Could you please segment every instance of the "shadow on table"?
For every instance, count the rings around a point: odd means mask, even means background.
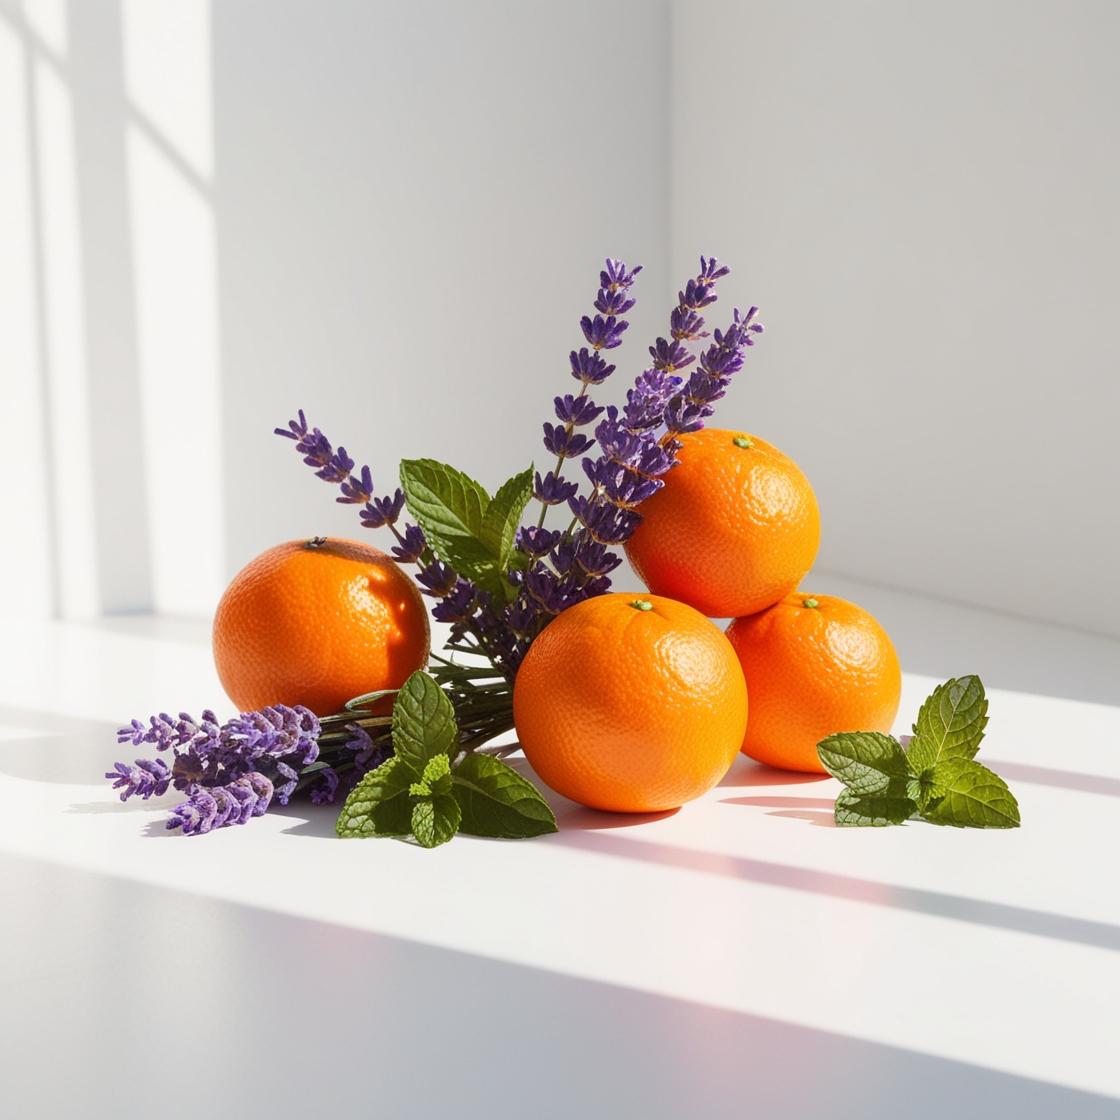
[[[721,851],[710,851],[608,834],[561,832],[542,840],[608,856],[640,860],[661,866],[797,890],[877,906],[889,907],[1120,952],[1120,926],[985,900],[898,885],[739,856]]]
[[[757,796],[753,797],[727,798],[721,799],[720,804],[739,805],[772,809],[765,815],[776,817],[805,821],[817,827],[835,828],[833,799],[775,796],[765,797]]]
[[[116,760],[130,756],[129,751],[142,755],[146,750],[117,745],[116,738],[118,724],[107,721],[61,715],[37,710],[5,705],[0,707],[0,731],[10,728],[31,734],[0,738],[0,771],[20,779],[69,784],[98,784]]]
[[[903,1114],[910,1120],[981,1114],[1025,1120],[1101,1120],[1117,1116],[1116,1099],[880,1042],[611,983],[118,878],[0,854],[0,873],[23,918],[9,929],[7,951],[14,962],[65,958],[75,929],[84,931],[82,973],[50,968],[37,983],[10,986],[6,1010],[22,1027],[6,1068],[4,1091],[12,1115],[148,1115],[151,1102],[168,1092],[163,1009],[177,1008],[176,1055],[189,1068],[206,1068],[206,1094],[222,1102],[222,1115],[257,1116],[276,1077],[277,1056],[290,1052],[296,1030],[302,1067],[331,1070],[339,1063],[339,1032],[325,1028],[345,1008],[346,1031],[360,1054],[376,1055],[374,1087],[380,1115],[523,1117],[529,1100],[541,1115],[675,1118],[796,1120],[814,1115],[859,1120]],[[353,1111],[353,1077],[285,1078],[281,1113],[311,1116]],[[713,966],[694,953],[690,975],[701,990],[749,990],[751,976],[772,965],[744,954],[731,975],[709,974]],[[112,1067],[128,1055],[129,1095],[122,1105],[119,1083],[94,1073]],[[58,1077],[58,1054],[69,1054],[72,1076]],[[796,1017],[803,997],[791,989],[788,1014]],[[235,1051],[237,1062],[214,1062],[213,1054]],[[121,996],[120,976],[127,975],[134,989]],[[179,961],[200,961],[185,978]],[[432,1054],[439,1054],[439,1077],[431,1076]],[[995,1032],[1000,1016],[987,1008]],[[84,998],[71,999],[77,982]]]

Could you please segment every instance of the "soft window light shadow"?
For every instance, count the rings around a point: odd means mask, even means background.
[[[986,1115],[1032,1120],[1093,1120],[1116,1116],[1116,1099],[893,1045],[439,946],[18,856],[0,854],[0,876],[17,897],[46,900],[5,929],[6,958],[16,962],[55,960],[50,975],[34,985],[9,984],[6,1009],[40,1045],[25,1047],[22,1061],[9,1063],[4,1090],[12,1115],[120,1115],[120,1088],[114,1078],[58,1078],[58,1054],[81,1054],[86,1069],[111,1069],[127,1053],[131,1100],[157,1101],[167,1094],[165,1041],[161,1031],[148,1028],[168,1006],[180,1009],[176,1052],[194,1061],[236,1049],[238,1062],[210,1062],[206,1089],[229,1116],[260,1114],[262,1085],[275,1075],[276,1058],[291,1042],[293,1008],[305,1024],[333,1022],[344,992],[348,1031],[378,1063],[377,1102],[382,1116],[428,1115],[514,1116],[524,1100],[547,1101],[547,1116],[589,1115],[619,1117],[737,1119],[831,1115],[864,1119],[894,1113],[903,1099],[908,1120],[935,1120],[961,1112],[961,1102],[981,1102]],[[353,1112],[353,1079],[304,1077],[284,1081],[284,1109],[293,1116]],[[300,1037],[300,1060],[309,1069],[336,1068],[339,1054],[338,1031],[308,1029]],[[58,1015],[58,1003],[73,993],[74,973],[57,965],[72,949],[72,930],[82,930],[88,957],[80,975],[83,996]],[[464,1026],[500,1047],[501,1095],[475,1047],[463,1044]],[[129,976],[145,998],[131,1003],[131,1019],[104,1010],[121,1004],[120,976]],[[441,1054],[441,1077],[423,1077],[432,1051]],[[200,959],[207,965],[191,970],[188,983],[175,963]],[[253,996],[231,1000],[231,990]]]
[[[63,716],[38,710],[5,705],[0,707],[0,771],[13,777],[26,780],[77,785],[98,785],[106,781],[103,776],[117,760],[147,753],[144,749],[116,744],[117,725],[107,721]]]
[[[1114,797],[1120,797],[1120,778],[1109,777],[1037,766],[995,759],[985,759],[985,764],[1005,779],[1047,786],[1055,788]]]
[[[829,775],[781,770],[761,764],[740,755],[720,784],[720,788],[737,787],[769,787],[808,784],[828,780]]]
[[[544,840],[615,857],[641,860],[664,866],[819,894],[871,905],[897,908],[944,918],[1097,947],[1120,953],[1120,927],[1112,924],[972,898],[907,887],[716,852],[712,852],[601,833],[562,832]]]

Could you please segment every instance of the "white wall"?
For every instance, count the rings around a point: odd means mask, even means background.
[[[800,462],[817,489],[824,517],[820,569],[1120,635],[1120,597],[1110,590],[1120,563],[1120,474],[1113,436],[1120,413],[1120,268],[1119,5],[1103,2],[696,2],[675,7],[673,254],[675,272],[686,268],[696,244],[714,245],[737,265],[770,330],[722,415],[776,442]]]
[[[56,606],[68,615],[147,608],[206,615],[233,571],[276,541],[319,533],[363,535],[354,509],[341,506],[272,429],[300,408],[392,490],[400,457],[427,455],[450,459],[491,486],[545,454],[539,438],[554,395],[573,390],[566,354],[582,342],[578,318],[590,310],[606,254],[645,264],[629,354],[638,367],[667,310],[669,7],[643,0],[494,0],[478,3],[335,0],[119,0],[0,0],[0,64],[6,84],[22,95],[25,75],[45,74],[68,116],[48,137],[73,163],[52,173],[50,187],[65,196],[47,219],[58,251],[37,254],[38,222],[28,197],[42,179],[41,97],[0,116],[0,140],[26,190],[0,195],[18,219],[6,229],[34,229],[8,285],[24,296],[22,334],[11,344],[18,410],[30,420],[1,445],[0,518],[25,526],[45,501],[59,513],[56,525],[32,525],[27,548],[0,551],[9,585],[41,576],[58,558]],[[65,315],[43,308],[43,353],[35,353],[35,293],[41,274],[61,288]],[[49,586],[3,608],[40,614],[51,610]],[[48,433],[46,474],[27,469]]]
[[[204,615],[235,568],[276,540],[319,532],[361,534],[356,520],[270,431],[299,406],[390,486],[402,455],[445,455],[491,484],[543,453],[538,438],[606,253],[646,264],[622,371],[633,373],[699,251],[716,252],[737,268],[725,295],[761,305],[769,331],[720,417],[768,437],[798,458],[818,489],[825,517],[821,588],[831,571],[1120,635],[1120,601],[1107,587],[1120,558],[1111,429],[1119,404],[1110,311],[1117,301],[1118,77],[1109,52],[1120,28],[1120,9],[1110,4],[678,3],[496,0],[487,3],[276,0],[0,0],[0,192],[0,280],[9,317],[0,327],[3,404],[21,419],[0,443],[0,517],[22,547],[0,549],[0,576],[25,590],[3,612],[84,614],[151,607]]]

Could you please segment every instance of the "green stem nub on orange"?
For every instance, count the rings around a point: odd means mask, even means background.
[[[631,607],[640,611],[649,611],[653,609],[653,604],[648,600],[642,599],[638,599],[628,603]]]
[[[815,598],[810,597],[803,600],[803,606],[806,608],[815,609],[819,607],[819,601]]]
[[[311,537],[307,542],[307,546],[310,548],[316,548],[321,547],[327,543],[327,538],[320,536]]]
[[[749,448],[753,446],[753,442],[749,436],[736,436],[732,441],[734,445],[740,448]]]

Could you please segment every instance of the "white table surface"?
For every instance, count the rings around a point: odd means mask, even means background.
[[[900,733],[937,677],[980,671],[989,688],[991,724],[981,757],[1007,777],[1022,804],[1022,829],[981,833],[914,824],[880,831],[831,828],[836,782],[782,774],[741,760],[717,790],[677,813],[646,820],[593,813],[557,799],[560,833],[524,843],[460,838],[432,852],[394,841],[338,842],[331,810],[299,806],[196,840],[163,831],[162,818],[172,800],[120,803],[100,775],[113,759],[139,753],[115,745],[113,730],[130,715],[222,705],[202,621],[138,618],[90,624],[5,624],[0,662],[0,1114],[7,1117],[158,1116],[615,1117],[1120,1116],[1120,892],[1116,867],[1120,789],[1120,643],[823,578],[812,589],[847,594],[874,610],[895,636],[906,669]]]

